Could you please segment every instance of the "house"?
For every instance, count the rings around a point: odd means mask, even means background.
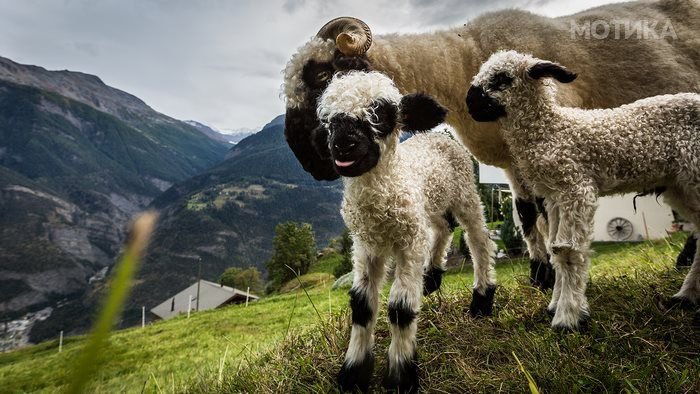
[[[250,301],[255,301],[260,298],[240,290],[205,280],[200,280],[199,283],[196,282],[163,302],[149,311],[159,318],[166,320],[176,316],[181,313],[186,313],[190,307],[192,311],[198,310],[201,311],[213,309],[223,306],[232,304],[245,303],[247,298]]]
[[[640,241],[650,239],[659,239],[667,236],[668,232],[671,231],[674,218],[671,208],[663,202],[663,195],[657,199],[654,194],[635,198],[635,193],[621,195],[601,197],[598,201],[598,206],[594,218],[593,241]],[[507,184],[508,181],[503,170],[479,163],[479,182],[486,184]],[[636,202],[637,210],[633,209]]]

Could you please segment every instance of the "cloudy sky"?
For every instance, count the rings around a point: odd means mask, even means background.
[[[21,63],[39,65],[49,69],[68,69],[97,75],[108,84],[138,96],[155,109],[178,119],[192,119],[223,129],[261,126],[285,110],[280,95],[281,71],[294,50],[307,41],[328,19],[343,15],[355,16],[367,22],[375,34],[426,31],[459,25],[486,11],[514,7],[550,16],[564,15],[612,0],[494,0],[487,2],[475,0],[412,0],[408,1],[386,0],[341,2],[334,0],[172,0],[0,0],[0,55]]]

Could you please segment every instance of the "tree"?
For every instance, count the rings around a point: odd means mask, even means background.
[[[298,275],[302,275],[308,272],[309,267],[315,262],[316,256],[316,248],[314,235],[311,224],[303,223],[285,222],[277,225],[275,229],[276,234],[273,240],[273,251],[272,256],[267,263],[268,274],[268,278],[272,283],[269,290],[276,290],[285,282],[294,278]]]
[[[522,253],[523,245],[523,241],[519,232],[516,228],[513,216],[512,197],[508,197],[503,200],[501,207],[501,212],[504,218],[500,233],[501,238],[504,243],[509,255],[516,255]]]
[[[257,295],[262,294],[264,287],[260,272],[254,267],[250,267],[246,269],[242,269],[237,267],[230,267],[223,272],[219,279],[219,283],[231,287],[236,288],[242,291],[246,291],[249,286],[250,288],[250,292]]]
[[[351,237],[347,228],[345,228],[340,238],[340,253],[342,257],[339,265],[334,268],[334,276],[338,278],[347,273],[351,271],[353,266],[352,259],[352,248],[353,242]]]

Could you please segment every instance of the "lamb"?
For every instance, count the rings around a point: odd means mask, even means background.
[[[318,115],[322,125],[314,131],[314,144],[320,156],[329,159],[345,184],[341,214],[353,237],[354,282],[349,293],[352,312],[351,342],[337,380],[342,390],[368,390],[373,369],[373,332],[377,317],[379,294],[384,281],[386,266],[391,257],[395,259],[394,281],[389,294],[388,310],[392,339],[388,352],[388,370],[383,383],[386,388],[408,393],[418,389],[416,354],[416,317],[420,309],[421,295],[435,290],[440,284],[447,246],[452,233],[447,218],[453,215],[464,228],[474,264],[474,288],[470,310],[472,315],[491,315],[495,289],[494,256],[495,246],[488,236],[481,203],[474,182],[471,157],[463,146],[446,135],[437,133],[418,134],[399,145],[400,127],[411,133],[430,130],[444,120],[446,110],[435,101],[422,94],[401,95],[388,76],[375,72],[353,72],[334,77],[319,100]]]
[[[338,178],[331,162],[317,154],[311,143],[311,133],[319,124],[315,113],[317,100],[335,73],[350,70],[375,70],[389,75],[402,93],[420,91],[431,95],[450,109],[447,121],[457,132],[459,138],[478,161],[504,168],[510,180],[521,229],[529,249],[533,284],[548,288],[553,284],[543,233],[538,230],[543,219],[537,204],[538,197],[512,170],[514,164],[495,125],[475,123],[467,114],[463,88],[469,85],[479,66],[493,53],[500,49],[513,49],[577,66],[581,73],[580,83],[562,87],[557,97],[562,104],[587,108],[609,108],[653,95],[700,90],[700,20],[700,3],[696,0],[663,0],[630,2],[606,5],[572,15],[550,18],[518,10],[507,10],[489,13],[473,19],[465,26],[431,33],[404,35],[392,34],[373,36],[366,23],[354,18],[337,18],[327,23],[291,57],[284,72],[283,94],[287,104],[285,132],[288,144],[305,170],[321,181]],[[675,39],[647,39],[638,35],[621,40],[612,32],[602,39],[576,35],[574,29],[595,24],[617,25],[626,21],[632,24],[642,21],[659,21],[658,29],[669,23],[674,29]]]
[[[556,85],[551,79],[567,84],[575,80],[577,75],[561,65],[513,51],[501,51],[493,55],[482,66],[468,91],[466,99],[470,115],[477,121],[499,123],[507,148],[514,160],[516,172],[544,198],[549,221],[548,250],[551,254],[557,277],[548,310],[553,314],[552,327],[566,330],[584,328],[589,315],[589,308],[585,293],[588,278],[589,248],[597,197],[610,194],[664,190],[664,200],[700,229],[700,139],[700,94],[688,93],[654,96],[612,109],[589,110],[559,106],[556,100]],[[689,306],[697,305],[700,300],[700,258],[696,252],[692,266],[679,292],[673,296],[672,301]]]

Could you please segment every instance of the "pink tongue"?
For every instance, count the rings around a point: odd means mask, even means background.
[[[341,167],[348,167],[355,163],[353,162],[355,161],[344,162],[340,162],[342,161],[335,160],[335,162],[336,166]]]

